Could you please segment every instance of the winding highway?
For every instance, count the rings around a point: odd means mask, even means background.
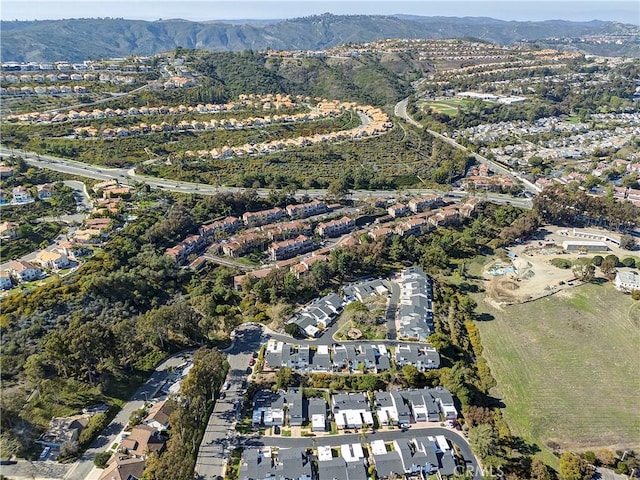
[[[502,174],[507,176],[516,182],[521,182],[526,190],[535,195],[539,193],[541,189],[515,171],[507,168],[477,153],[470,150],[449,137],[440,133],[430,129],[426,129],[430,134],[456,148],[463,151],[469,155],[473,156],[475,160],[479,163],[488,165],[492,171]],[[394,115],[417,127],[423,130],[424,126],[411,118],[407,111],[408,99],[407,97],[396,104],[394,108]]]
[[[101,180],[117,179],[120,183],[134,186],[140,184],[145,184],[158,189],[186,194],[215,195],[221,193],[233,193],[247,191],[243,188],[223,186],[218,187],[205,184],[164,179],[140,175],[136,174],[135,169],[101,167],[53,156],[15,150],[0,146],[0,154],[22,156],[29,165],[74,175]],[[480,196],[494,203],[503,204],[509,204],[524,208],[531,208],[531,200],[492,193],[484,193]],[[383,190],[354,190],[349,193],[351,198],[363,200],[377,198],[395,198],[399,195],[395,191]],[[471,194],[461,191],[444,192],[431,189],[407,189],[402,192],[408,196],[419,196],[434,193],[445,196],[462,198]],[[327,194],[327,190],[323,189],[307,190],[296,193],[297,197],[307,196],[311,198],[324,198]],[[258,196],[267,197],[273,193],[272,189],[261,188],[256,190]]]

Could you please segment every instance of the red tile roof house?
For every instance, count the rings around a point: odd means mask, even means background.
[[[442,199],[440,196],[433,194],[421,198],[415,199],[410,200],[408,206],[410,210],[414,213],[419,213],[425,211],[426,209],[435,207],[442,203]]]
[[[312,239],[304,235],[301,235],[296,238],[272,243],[269,249],[269,253],[271,260],[275,261],[290,258],[302,253],[304,253],[312,249],[314,245]]]
[[[283,218],[286,214],[285,210],[278,207],[270,209],[256,212],[245,212],[242,217],[243,222],[248,226],[258,226],[263,225],[268,223],[272,223]]]
[[[408,214],[410,211],[408,206],[401,203],[397,203],[387,208],[389,209],[387,209],[389,215],[395,218],[403,216]]]
[[[292,218],[304,218],[329,211],[328,206],[323,202],[318,200],[314,200],[308,203],[293,205],[288,205],[286,208],[287,214]]]
[[[349,231],[355,227],[355,221],[350,218],[345,216],[340,219],[327,222],[322,222],[318,224],[316,230],[320,236],[325,237],[335,237],[341,234]]]

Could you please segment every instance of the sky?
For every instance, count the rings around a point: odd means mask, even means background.
[[[361,0],[343,1],[299,0],[293,1],[249,0],[132,0],[128,1],[114,0],[78,0],[74,1],[46,0],[0,0],[0,19],[5,20],[43,20],[47,19],[108,17],[147,20],[178,18],[199,21],[250,19],[284,19],[323,13],[344,14],[405,14],[427,16],[484,16],[503,20],[534,21],[558,19],[575,21],[608,20],[640,25],[640,1],[538,0],[500,0],[496,1],[480,0]]]

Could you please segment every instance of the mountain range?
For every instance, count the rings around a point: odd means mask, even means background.
[[[90,58],[121,57],[131,55],[149,55],[181,47],[218,51],[263,50],[269,48],[279,50],[320,50],[351,42],[364,42],[387,38],[459,38],[468,37],[504,44],[525,41],[545,40],[546,45],[587,36],[618,36],[637,49],[640,27],[613,22],[595,21],[586,22],[552,21],[530,22],[506,21],[482,17],[439,17],[356,15],[340,15],[325,14],[277,21],[197,22],[178,19],[152,21],[130,20],[119,18],[76,19],[29,21],[0,21],[0,54],[3,61],[80,61]],[[576,48],[588,49],[589,44],[569,42]],[[631,55],[637,55],[631,46]]]

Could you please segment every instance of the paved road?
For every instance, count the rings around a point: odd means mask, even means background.
[[[151,400],[164,384],[169,375],[169,369],[178,366],[191,358],[191,352],[186,352],[172,357],[166,360],[159,365],[149,379],[136,392],[120,411],[99,437],[92,443],[90,447],[76,463],[69,473],[63,478],[66,480],[84,480],[90,473],[94,467],[93,460],[96,454],[106,450],[112,445],[127,423],[132,412],[142,407],[146,400]]]
[[[430,134],[449,144],[455,148],[459,149],[472,156],[480,163],[488,165],[494,171],[506,175],[512,179],[522,182],[526,190],[534,194],[540,193],[541,189],[524,178],[516,172],[488,159],[481,155],[468,149],[468,148],[458,143],[453,139],[430,129],[426,129]],[[396,104],[394,108],[394,114],[415,126],[422,129],[424,126],[417,122],[407,114],[407,110],[408,98],[405,98]]]
[[[235,430],[236,414],[241,407],[244,400],[244,390],[241,382],[248,379],[247,369],[253,352],[259,350],[261,342],[262,330],[260,326],[246,324],[237,328],[233,345],[226,352],[230,367],[227,380],[232,385],[225,392],[227,398],[217,401],[207,424],[196,462],[195,472],[201,480],[214,479],[219,475],[223,476],[226,463],[226,450],[233,446],[242,439]]]
[[[0,146],[0,153],[7,155],[15,154],[23,156],[28,164],[61,172],[101,180],[118,179],[121,183],[131,185],[146,184],[153,188],[188,194],[213,195],[221,193],[233,193],[247,190],[242,188],[221,186],[217,187],[211,185],[163,179],[138,175],[133,169],[113,168],[100,167],[52,156],[18,151],[6,148]],[[355,190],[350,192],[350,197],[358,199],[387,198],[398,198],[397,192],[386,190]],[[531,200],[490,193],[481,196],[494,203],[507,203],[524,208],[531,208]],[[474,196],[462,191],[444,192],[431,189],[408,189],[403,192],[408,196],[420,196],[434,193],[446,196],[457,197]],[[328,191],[321,189],[316,190],[306,190],[296,193],[297,197],[307,196],[311,198],[324,198]],[[272,193],[272,189],[256,189],[257,195],[263,197],[267,197]]]
[[[400,288],[398,282],[394,281],[387,281],[386,284],[390,289],[391,293],[385,316],[387,324],[387,340],[397,340],[396,321],[396,311],[398,306],[400,294]]]

